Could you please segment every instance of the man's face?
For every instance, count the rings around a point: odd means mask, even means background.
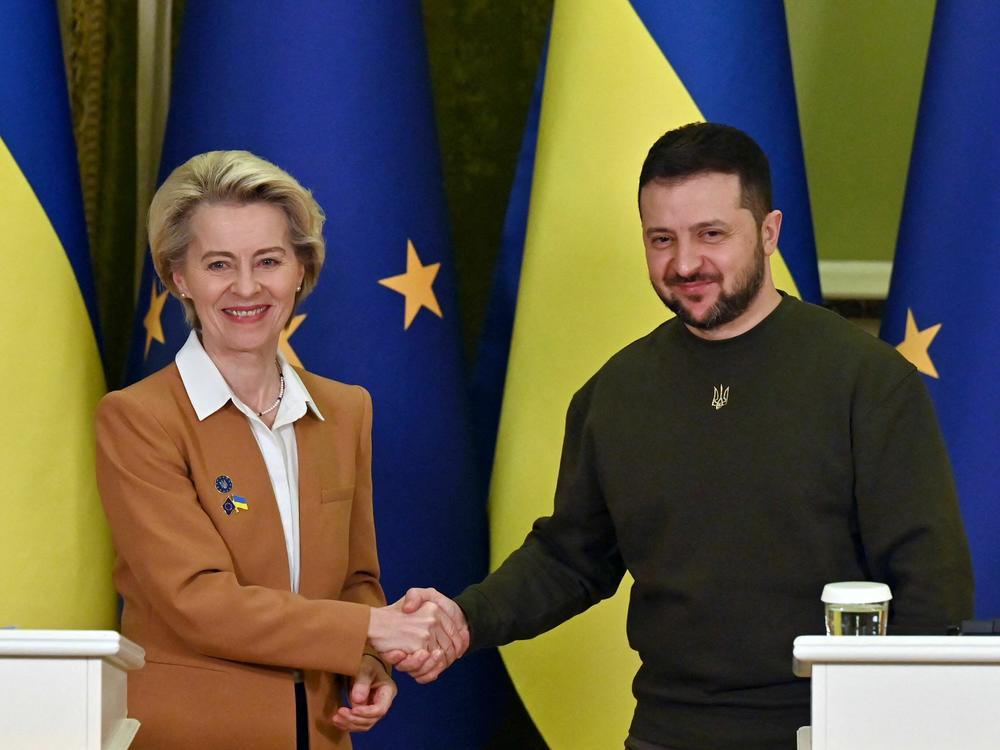
[[[654,180],[641,190],[640,207],[647,264],[653,288],[668,308],[697,333],[720,332],[727,327],[736,327],[758,300],[765,281],[771,283],[766,258],[776,247],[781,213],[774,211],[768,214],[759,230],[750,210],[741,206],[741,186],[737,175],[711,172],[667,182]]]

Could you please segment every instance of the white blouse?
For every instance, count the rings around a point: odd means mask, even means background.
[[[188,396],[198,418],[202,421],[231,401],[247,418],[264,460],[277,504],[284,532],[292,591],[298,592],[300,567],[299,517],[299,480],[298,461],[294,422],[305,415],[309,408],[318,419],[323,417],[297,373],[279,353],[278,357],[285,384],[285,390],[272,427],[268,428],[253,410],[237,397],[204,349],[196,332],[192,331],[184,345],[177,353],[175,361]]]

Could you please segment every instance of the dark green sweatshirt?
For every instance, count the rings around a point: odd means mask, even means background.
[[[795,748],[795,729],[809,723],[809,683],[792,675],[792,641],[797,635],[823,633],[822,587],[826,582],[868,579],[887,583],[892,589],[890,632],[938,632],[972,614],[971,565],[946,453],[926,389],[915,369],[891,348],[830,311],[785,296],[773,313],[748,333],[722,341],[703,341],[674,318],[618,353],[576,393],[569,408],[553,515],[537,520],[522,546],[482,583],[469,588],[457,599],[469,619],[474,647],[495,646],[541,634],[615,592],[627,568],[633,577],[626,635],[643,662],[632,686],[638,703],[630,731],[637,737],[683,750]]]

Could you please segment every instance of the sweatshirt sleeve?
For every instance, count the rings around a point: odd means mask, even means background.
[[[973,583],[971,561],[947,453],[927,389],[913,367],[885,393],[856,407],[854,417],[855,492],[861,537],[872,578],[887,583],[893,592],[889,622],[890,632],[897,634],[941,634],[949,626],[973,615]]]
[[[537,520],[521,547],[514,551],[497,570],[480,583],[467,588],[456,600],[468,619],[474,648],[495,646],[539,635],[614,594],[625,572],[611,518],[600,488],[589,429],[588,410],[591,383],[574,396],[568,412],[553,514]]]

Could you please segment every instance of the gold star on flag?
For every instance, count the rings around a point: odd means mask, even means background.
[[[939,323],[922,330],[918,329],[912,310],[908,307],[904,340],[895,348],[922,373],[938,379],[938,373],[930,357],[928,350],[931,343],[943,325]]]
[[[293,317],[279,335],[279,349],[287,361],[294,366],[302,368],[303,364],[290,344],[289,339],[306,318],[306,314],[300,314]]]
[[[377,282],[405,296],[404,330],[408,329],[421,308],[425,307],[439,317],[443,316],[432,287],[434,281],[440,269],[440,263],[425,265],[421,263],[413,243],[407,239],[407,273],[381,279]]]
[[[151,343],[154,339],[161,344],[166,343],[161,321],[161,314],[168,297],[168,293],[165,289],[162,293],[157,294],[157,282],[153,280],[149,308],[143,320],[143,325],[147,333],[145,345],[144,360],[148,355]]]

